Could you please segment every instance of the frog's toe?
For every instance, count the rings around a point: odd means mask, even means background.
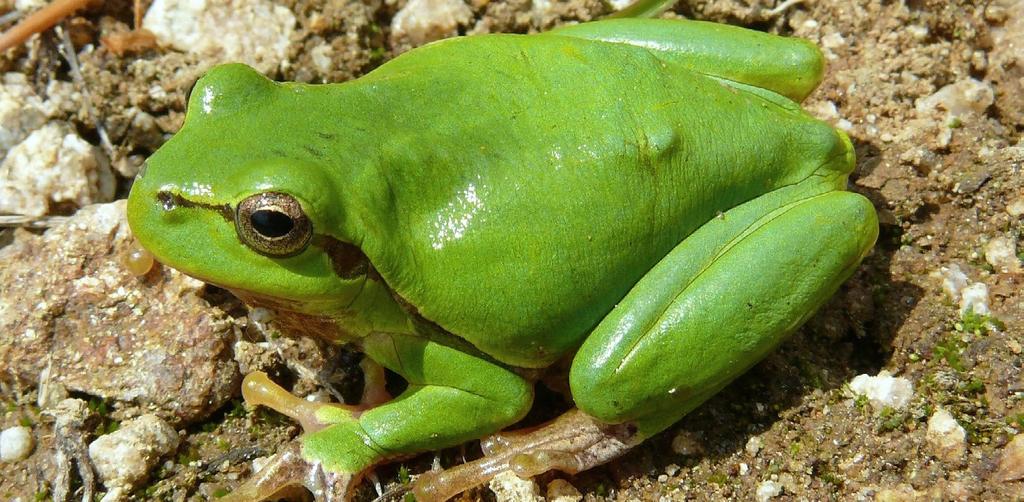
[[[246,403],[254,406],[259,405],[266,406],[299,422],[305,433],[311,433],[321,430],[339,421],[355,418],[363,411],[363,407],[358,407],[332,403],[325,403],[308,401],[295,396],[269,379],[264,372],[253,372],[246,375],[243,381],[242,390],[243,397]]]
[[[303,492],[307,491],[313,495],[315,502],[340,502],[348,499],[349,492],[357,480],[355,475],[347,473],[336,473],[325,470],[319,462],[309,461],[302,457],[300,443],[296,441],[283,448],[246,482],[228,495],[218,500],[225,502],[254,502],[284,498],[302,498]]]
[[[442,471],[429,472],[419,476],[414,486],[415,498],[421,502],[443,501],[461,492],[486,482],[500,472],[511,470],[522,478],[529,478],[553,470],[574,474],[607,462],[623,454],[642,440],[633,426],[606,424],[578,410],[572,410],[536,429],[499,434],[482,441],[481,445],[485,454],[483,458]]]

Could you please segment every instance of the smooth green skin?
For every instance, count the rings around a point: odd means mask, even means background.
[[[444,447],[488,435],[521,419],[532,405],[533,387],[517,368],[543,368],[575,350],[569,382],[577,407],[602,421],[636,423],[641,439],[666,428],[751,366],[809,317],[852,272],[877,238],[877,218],[868,200],[843,190],[855,159],[847,136],[803,112],[798,104],[820,81],[823,65],[819,51],[808,42],[702,22],[622,19],[577,25],[538,35],[489,35],[440,41],[406,53],[356,81],[326,85],[273,83],[240,64],[217,67],[196,83],[183,129],[150,158],[129,199],[129,221],[136,237],[164,263],[230,290],[251,301],[326,319],[338,327],[333,339],[357,342],[367,355],[411,382],[404,395],[359,416],[324,407],[318,417],[331,427],[303,436],[305,456],[337,471],[356,472],[390,456]],[[359,246],[380,276],[341,279],[317,238],[302,254],[282,260],[261,256],[240,242],[232,222],[215,209],[269,189],[298,197],[318,234]],[[156,197],[160,190],[193,202],[190,207],[164,208]]]

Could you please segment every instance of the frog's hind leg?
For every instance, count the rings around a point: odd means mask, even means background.
[[[832,190],[814,194],[816,188],[797,184],[765,195],[734,208],[705,224],[676,248],[644,276],[586,340],[574,359],[569,382],[578,408],[605,423],[635,423],[642,438],[665,429],[759,361],[816,311],[852,273],[877,238],[877,218],[871,204],[859,194]]]
[[[771,91],[797,102],[801,101],[814,90],[823,76],[824,60],[820,50],[812,43],[803,39],[778,36],[728,25],[697,21],[656,19],[608,19],[558,28],[545,34],[639,46],[649,50],[668,63],[699,73]]]
[[[443,500],[508,469],[525,478],[554,469],[573,474],[610,461],[676,421],[755,363],[805,320],[848,277],[875,240],[878,225],[872,205],[859,195],[800,184],[767,194],[735,208],[708,223],[683,242],[646,275],[587,339],[573,361],[569,382],[578,408],[536,429],[499,434],[482,442],[485,458],[446,470],[421,475],[414,488],[418,501]]]

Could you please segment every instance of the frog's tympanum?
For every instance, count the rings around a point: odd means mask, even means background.
[[[703,22],[623,19],[575,25],[536,35],[488,35],[444,40],[407,52],[355,81],[324,85],[272,82],[242,64],[215,67],[194,85],[183,128],[150,158],[131,191],[128,218],[137,239],[163,263],[231,291],[251,305],[267,307],[286,329],[357,346],[368,359],[402,376],[409,383],[402,395],[353,406],[310,402],[292,397],[258,373],[245,379],[245,397],[297,418],[306,430],[296,443],[233,495],[238,500],[267,498],[290,486],[308,486],[321,500],[339,499],[362,474],[383,461],[484,437],[484,459],[420,477],[415,491],[420,500],[444,499],[507,468],[525,477],[554,469],[574,473],[608,461],[669,426],[756,363],[806,320],[856,268],[877,237],[877,216],[866,198],[844,190],[855,160],[847,135],[806,114],[798,104],[815,88],[824,71],[820,50],[805,41]],[[495,434],[523,418],[533,403],[535,376],[558,361],[571,362],[568,378],[575,410],[531,431]]]

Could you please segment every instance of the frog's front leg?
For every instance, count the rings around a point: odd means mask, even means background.
[[[269,406],[298,420],[305,430],[297,445],[285,450],[247,483],[232,493],[230,500],[266,500],[294,487],[306,487],[320,501],[343,500],[349,489],[370,468],[384,460],[423,451],[452,446],[493,433],[521,419],[528,411],[533,399],[532,384],[505,368],[473,353],[472,349],[455,340],[440,341],[423,336],[403,334],[373,334],[360,342],[367,357],[401,375],[408,381],[408,388],[393,401],[368,409],[302,401],[260,379],[248,381],[246,400]]]
[[[877,238],[877,220],[871,204],[859,195],[800,184],[778,190],[730,210],[702,226],[646,274],[587,339],[573,360],[569,382],[577,409],[536,430],[499,436],[483,443],[490,456],[445,472],[424,475],[417,485],[417,495],[440,493],[445,497],[507,468],[526,478],[553,469],[576,473],[608,461],[678,420],[761,359],[812,314],[852,272]]]

